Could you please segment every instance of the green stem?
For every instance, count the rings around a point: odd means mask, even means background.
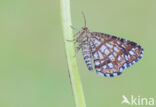
[[[66,53],[68,64],[69,73],[70,77],[69,75],[71,82],[72,88],[75,101],[76,107],[86,107],[83,91],[83,90],[80,79],[79,71],[77,62],[76,57],[74,57],[76,53],[75,54],[75,50],[74,43],[73,42],[69,42],[66,40],[73,40],[73,36],[71,27],[70,26],[72,25],[71,21],[70,4],[70,0],[61,0],[61,9],[62,21],[64,36],[64,40]]]

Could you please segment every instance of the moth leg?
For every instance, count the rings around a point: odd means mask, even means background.
[[[74,37],[74,39],[72,40],[66,40],[69,42],[76,42],[76,36],[80,33],[78,32],[73,35]]]
[[[81,32],[77,32],[73,35],[74,39],[76,39],[77,35]]]
[[[82,44],[81,44],[77,47],[76,48],[76,54],[73,56],[76,57],[77,56],[79,52],[82,47]]]
[[[76,42],[77,44],[76,39],[72,39],[74,40],[65,40],[68,42],[73,42],[75,46]]]
[[[76,40],[74,39],[72,40],[65,40],[68,42],[76,42]]]
[[[75,39],[76,37],[80,32],[80,30],[76,28],[71,25],[69,26],[74,30],[79,31],[73,35],[74,37]]]
[[[78,31],[80,30],[76,28],[71,25],[70,24],[71,29]]]

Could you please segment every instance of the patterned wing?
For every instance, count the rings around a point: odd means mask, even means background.
[[[140,45],[137,45],[136,43],[120,38],[114,37],[116,36],[111,36],[107,34],[100,33],[94,32],[92,32],[92,36],[90,39],[90,45],[94,61],[96,72],[100,75],[108,77],[113,77],[121,74],[124,69],[127,68],[137,62],[141,58],[143,54],[143,50]]]

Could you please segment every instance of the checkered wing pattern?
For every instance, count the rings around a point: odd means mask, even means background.
[[[124,69],[127,68],[135,63],[142,57],[143,51],[143,50],[140,45],[137,45],[136,43],[120,38],[118,38],[114,36],[109,36],[111,35],[96,32],[92,32],[91,34],[92,36],[90,39],[90,45],[92,54],[94,61],[96,71],[99,75],[109,77],[113,77],[121,74]]]

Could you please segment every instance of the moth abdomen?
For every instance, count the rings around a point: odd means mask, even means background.
[[[82,51],[85,62],[88,68],[88,70],[91,70],[89,71],[93,70],[92,63],[91,55],[91,51],[89,45],[85,43],[82,45]]]

